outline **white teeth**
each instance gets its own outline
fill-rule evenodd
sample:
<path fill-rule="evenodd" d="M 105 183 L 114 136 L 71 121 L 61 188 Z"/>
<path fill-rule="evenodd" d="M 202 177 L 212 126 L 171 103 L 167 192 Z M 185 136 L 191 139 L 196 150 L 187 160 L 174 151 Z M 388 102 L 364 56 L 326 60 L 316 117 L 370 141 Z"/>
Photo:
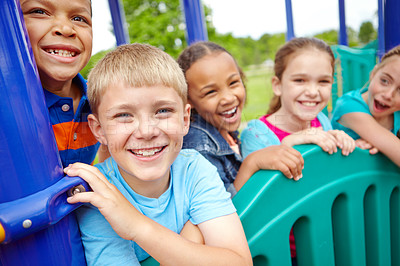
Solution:
<path fill-rule="evenodd" d="M 76 55 L 76 53 L 72 51 L 57 49 L 46 49 L 46 52 L 51 54 L 55 54 L 63 57 L 72 57 Z"/>
<path fill-rule="evenodd" d="M 224 115 L 227 115 L 235 113 L 237 109 L 237 107 L 236 107 L 232 109 L 221 113 Z"/>
<path fill-rule="evenodd" d="M 138 156 L 149 157 L 154 155 L 162 150 L 162 148 L 156 148 L 154 149 L 138 150 L 131 150 L 132 153 Z"/>
<path fill-rule="evenodd" d="M 306 106 L 311 106 L 309 107 L 313 106 L 316 106 L 317 103 L 315 102 L 302 102 L 302 104 Z"/>

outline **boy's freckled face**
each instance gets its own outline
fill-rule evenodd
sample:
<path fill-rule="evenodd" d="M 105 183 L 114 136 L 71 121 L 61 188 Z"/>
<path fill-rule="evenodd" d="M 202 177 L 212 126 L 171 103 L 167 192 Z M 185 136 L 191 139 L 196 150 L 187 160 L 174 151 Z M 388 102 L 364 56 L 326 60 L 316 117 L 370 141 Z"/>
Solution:
<path fill-rule="evenodd" d="M 145 186 L 148 181 L 163 182 L 168 181 L 170 167 L 178 155 L 182 147 L 183 137 L 187 132 L 189 127 L 190 105 L 184 106 L 182 100 L 174 89 L 160 85 L 149 87 L 137 88 L 119 84 L 108 87 L 102 97 L 98 110 L 98 117 L 104 137 L 101 141 L 108 146 L 111 155 L 119 166 L 120 173 L 129 184 L 136 189 Z"/>
<path fill-rule="evenodd" d="M 71 0 L 67 1 L 53 0 L 20 0 L 20 2 L 31 44 L 42 82 L 47 80 L 62 81 L 71 80 L 87 63 L 90 58 L 92 49 L 92 29 L 91 4 L 89 0 Z"/>

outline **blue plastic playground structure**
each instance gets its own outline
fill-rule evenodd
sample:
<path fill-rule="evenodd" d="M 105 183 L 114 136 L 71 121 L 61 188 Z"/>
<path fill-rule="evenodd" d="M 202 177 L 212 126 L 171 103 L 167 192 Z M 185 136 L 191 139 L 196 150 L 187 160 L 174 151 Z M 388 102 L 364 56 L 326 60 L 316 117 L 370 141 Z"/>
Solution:
<path fill-rule="evenodd" d="M 342 168 L 334 169 L 326 176 L 305 168 L 305 178 L 300 183 L 302 193 L 296 193 L 295 187 L 285 184 L 291 181 L 280 177 L 278 172 L 261 171 L 235 196 L 234 201 L 243 223 L 255 263 L 261 265 L 289 265 L 288 243 L 279 244 L 276 239 L 288 239 L 290 228 L 294 225 L 296 238 L 311 249 L 298 252 L 300 265 L 356 265 L 368 263 L 372 265 L 400 265 L 398 252 L 400 239 L 399 198 L 400 173 L 398 168 L 381 154 L 373 159 L 366 153 L 358 151 L 347 159 L 338 154 L 331 158 L 314 146 L 299 147 L 306 161 L 318 162 L 323 169 L 333 161 Z M 86 265 L 78 228 L 72 211 L 80 205 L 69 205 L 66 201 L 67 194 L 78 186 L 88 187 L 80 178 L 64 176 L 37 71 L 24 24 L 18 0 L 1 0 L 0 5 L 0 26 L 2 35 L 0 39 L 0 159 L 0 265 Z M 396 0 L 378 0 L 379 28 L 379 44 L 378 55 L 400 43 L 399 20 L 400 2 Z M 187 27 L 187 43 L 207 39 L 201 0 L 182 0 Z M 130 43 L 125 27 L 123 10 L 119 0 L 109 0 L 117 44 Z M 344 16 L 344 0 L 339 0 L 340 14 L 340 44 L 347 45 Z M 288 28 L 287 40 L 294 37 L 292 13 L 290 0 L 286 0 Z M 280 193 L 287 193 L 291 199 L 282 199 L 282 204 L 267 206 Z M 343 223 L 337 216 L 338 211 L 349 217 Z M 367 166 L 366 171 L 358 172 L 359 164 Z M 277 187 L 284 183 L 288 190 L 280 191 Z M 350 190 L 358 195 L 353 201 Z M 352 211 L 361 219 L 353 220 Z M 360 242 L 349 238 L 354 234 Z M 297 202 L 306 202 L 297 209 Z M 323 214 L 322 218 L 315 217 L 319 212 Z M 315 221 L 323 226 L 314 226 Z M 349 79 L 343 75 L 344 83 Z M 321 182 L 311 182 L 314 178 Z M 353 254 L 361 254 L 359 259 Z M 361 206 L 376 206 L 368 208 Z"/>

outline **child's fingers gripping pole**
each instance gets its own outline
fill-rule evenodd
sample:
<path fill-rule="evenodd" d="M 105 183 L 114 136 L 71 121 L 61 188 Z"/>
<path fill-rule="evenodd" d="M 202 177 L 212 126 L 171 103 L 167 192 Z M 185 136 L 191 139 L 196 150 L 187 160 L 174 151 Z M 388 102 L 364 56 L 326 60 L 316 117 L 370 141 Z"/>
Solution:
<path fill-rule="evenodd" d="M 76 163 L 71 165 L 64 169 L 65 173 L 70 176 L 78 176 L 87 182 L 93 191 L 94 192 L 85 192 L 77 193 L 66 199 L 70 204 L 80 202 L 90 203 L 97 207 L 101 207 L 104 202 L 105 197 L 109 194 L 110 189 L 112 189 L 112 185 L 108 181 L 100 172 L 98 169 L 92 166 L 80 163 Z"/>

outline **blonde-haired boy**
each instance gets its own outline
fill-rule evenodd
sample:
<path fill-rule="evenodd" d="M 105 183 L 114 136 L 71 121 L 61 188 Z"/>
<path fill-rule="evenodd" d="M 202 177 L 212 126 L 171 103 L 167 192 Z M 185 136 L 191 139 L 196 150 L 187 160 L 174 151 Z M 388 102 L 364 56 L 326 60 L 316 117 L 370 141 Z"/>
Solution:
<path fill-rule="evenodd" d="M 88 264 L 122 265 L 137 263 L 150 255 L 164 265 L 217 265 L 221 264 L 234 265 L 251 265 L 251 257 L 240 221 L 230 198 L 217 174 L 217 170 L 207 160 L 194 150 L 181 150 L 183 139 L 189 128 L 190 106 L 186 102 L 187 89 L 184 76 L 177 63 L 168 55 L 159 49 L 146 44 L 132 44 L 118 47 L 97 64 L 89 75 L 88 94 L 93 114 L 89 116 L 90 127 L 97 139 L 108 147 L 111 157 L 95 168 L 85 164 L 74 164 L 64 171 L 69 175 L 79 175 L 89 183 L 94 192 L 80 193 L 68 199 L 70 203 L 89 202 L 96 206 L 86 205 L 78 210 L 78 217 Z M 201 234 L 200 240 L 194 240 L 194 228 L 188 221 L 197 226 Z M 190 231 L 187 235 L 182 230 L 188 222 Z"/>

